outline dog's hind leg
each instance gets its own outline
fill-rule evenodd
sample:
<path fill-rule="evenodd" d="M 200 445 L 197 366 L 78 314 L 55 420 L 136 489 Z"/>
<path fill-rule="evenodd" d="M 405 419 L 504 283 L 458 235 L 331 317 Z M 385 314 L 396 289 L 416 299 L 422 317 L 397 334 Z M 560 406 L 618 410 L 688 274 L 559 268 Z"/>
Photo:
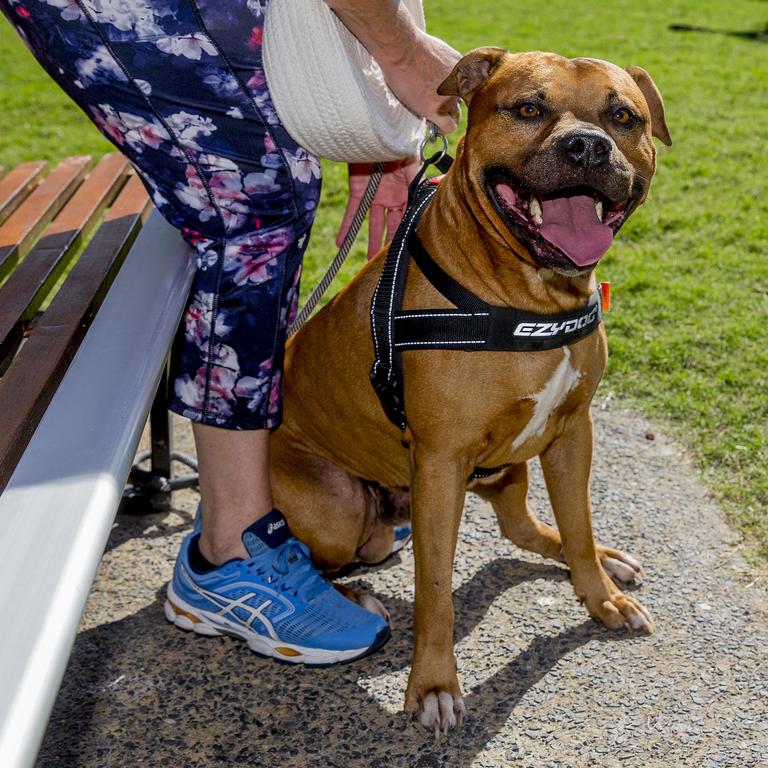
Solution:
<path fill-rule="evenodd" d="M 408 518 L 408 491 L 385 489 L 356 477 L 326 460 L 281 437 L 279 431 L 272 439 L 270 466 L 274 504 L 285 514 L 292 532 L 309 547 L 315 562 L 324 570 L 331 573 L 356 560 L 368 563 L 377 563 L 385 559 L 393 550 L 395 536 L 393 526 Z"/>
<path fill-rule="evenodd" d="M 478 482 L 471 490 L 480 497 L 490 502 L 496 514 L 502 534 L 520 548 L 560 561 L 564 561 L 561 537 L 557 529 L 541 521 L 531 512 L 527 501 L 528 479 L 527 464 L 523 463 L 510 466 L 501 477 L 491 480 Z M 634 581 L 642 572 L 642 567 L 636 559 L 626 553 L 597 544 L 596 549 L 604 569 L 615 580 L 627 583 Z"/>
<path fill-rule="evenodd" d="M 368 527 L 370 534 L 357 551 L 357 559 L 366 564 L 378 564 L 398 550 L 398 542 L 395 541 L 395 526 L 407 522 L 410 518 L 410 494 L 407 488 L 384 488 L 375 483 L 365 482 L 366 488 L 369 494 L 369 506 L 366 513 L 370 515 L 373 511 L 374 519 L 370 521 Z M 403 541 L 399 541 L 399 546 L 402 547 Z"/>
<path fill-rule="evenodd" d="M 327 571 L 337 570 L 352 561 L 363 537 L 368 503 L 368 494 L 363 482 L 326 460 L 278 439 L 279 432 L 273 437 L 270 461 L 270 468 L 274 503 L 285 515 L 292 533 L 308 546 L 317 565 Z"/>

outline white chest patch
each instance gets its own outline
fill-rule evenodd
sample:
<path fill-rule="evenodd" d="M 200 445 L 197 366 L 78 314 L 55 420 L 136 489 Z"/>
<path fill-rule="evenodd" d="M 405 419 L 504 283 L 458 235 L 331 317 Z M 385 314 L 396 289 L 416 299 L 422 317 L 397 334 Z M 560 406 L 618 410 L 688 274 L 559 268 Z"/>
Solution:
<path fill-rule="evenodd" d="M 545 430 L 549 418 L 552 413 L 564 400 L 567 395 L 579 382 L 581 375 L 571 364 L 571 349 L 567 346 L 563 348 L 564 358 L 557 367 L 543 389 L 531 398 L 535 401 L 535 406 L 533 416 L 513 442 L 513 448 L 520 448 L 529 438 L 542 435 Z"/>

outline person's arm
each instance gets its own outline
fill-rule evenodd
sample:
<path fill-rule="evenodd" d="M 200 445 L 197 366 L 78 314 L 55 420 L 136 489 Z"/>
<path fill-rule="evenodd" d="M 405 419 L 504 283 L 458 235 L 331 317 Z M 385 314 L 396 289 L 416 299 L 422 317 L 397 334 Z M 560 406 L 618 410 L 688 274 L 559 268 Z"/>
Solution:
<path fill-rule="evenodd" d="M 446 97 L 437 95 L 437 88 L 452 70 L 461 55 L 451 46 L 419 29 L 404 4 L 398 0 L 324 0 L 350 31 L 367 49 L 381 67 L 388 85 L 399 99 L 416 114 L 431 121 L 445 134 L 456 129 L 459 116 L 458 103 L 455 97 Z"/>
<path fill-rule="evenodd" d="M 399 99 L 416 114 L 432 122 L 445 134 L 455 130 L 460 116 L 458 102 L 454 97 L 442 97 L 437 94 L 437 88 L 450 73 L 460 56 L 449 44 L 422 31 L 400 0 L 324 0 L 342 22 L 367 49 L 380 66 L 388 85 Z M 421 166 L 417 158 L 408 158 L 387 164 L 381 184 L 372 204 L 369 217 L 368 258 L 372 257 L 380 248 L 384 240 L 392 237 L 406 207 L 408 184 Z M 350 164 L 349 200 L 336 243 L 340 246 L 354 216 L 372 170 L 369 164 Z"/>

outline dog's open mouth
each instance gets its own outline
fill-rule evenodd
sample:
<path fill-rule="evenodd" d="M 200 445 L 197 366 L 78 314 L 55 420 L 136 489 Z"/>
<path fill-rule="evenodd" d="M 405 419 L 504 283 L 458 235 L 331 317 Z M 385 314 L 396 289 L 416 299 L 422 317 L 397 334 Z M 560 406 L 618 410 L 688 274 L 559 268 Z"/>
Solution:
<path fill-rule="evenodd" d="M 634 198 L 615 203 L 597 189 L 587 186 L 575 186 L 544 194 L 538 194 L 527 190 L 508 175 L 492 175 L 488 180 L 488 192 L 497 209 L 514 234 L 542 264 L 556 268 L 561 267 L 559 271 L 575 271 L 562 261 L 564 257 L 581 271 L 593 267 L 610 247 L 614 236 L 635 205 Z"/>

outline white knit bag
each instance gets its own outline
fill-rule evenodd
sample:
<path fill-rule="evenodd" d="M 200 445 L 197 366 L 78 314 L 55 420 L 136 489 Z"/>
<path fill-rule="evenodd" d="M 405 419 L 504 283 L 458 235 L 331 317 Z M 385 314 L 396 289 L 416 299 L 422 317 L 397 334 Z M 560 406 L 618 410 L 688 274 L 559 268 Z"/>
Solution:
<path fill-rule="evenodd" d="M 424 133 L 424 121 L 409 110 L 399 101 L 386 84 L 381 69 L 365 48 L 339 20 L 323 0 L 271 0 L 266 7 L 263 46 L 263 57 L 267 84 L 280 120 L 290 135 L 298 144 L 318 156 L 342 162 L 369 162 L 395 160 L 416 154 Z M 421 0 L 401 0 L 422 30 L 425 24 Z"/>

